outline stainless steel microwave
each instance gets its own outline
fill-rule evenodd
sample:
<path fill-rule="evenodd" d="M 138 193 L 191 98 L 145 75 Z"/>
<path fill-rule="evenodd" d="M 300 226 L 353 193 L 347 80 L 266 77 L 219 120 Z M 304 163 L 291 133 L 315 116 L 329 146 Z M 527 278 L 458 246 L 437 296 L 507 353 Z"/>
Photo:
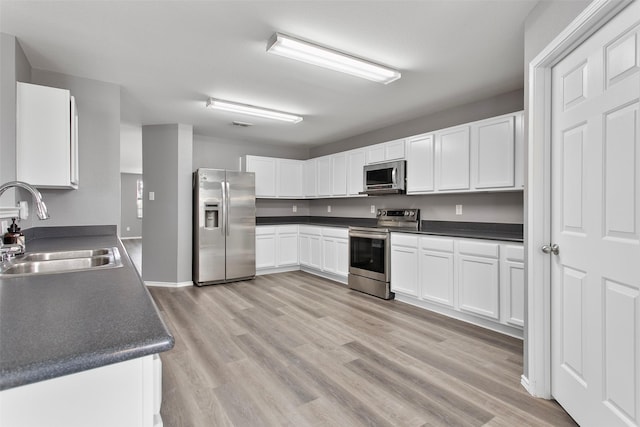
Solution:
<path fill-rule="evenodd" d="M 364 194 L 374 195 L 381 194 L 400 194 L 405 193 L 406 185 L 406 160 L 397 161 L 374 164 L 364 166 Z"/>

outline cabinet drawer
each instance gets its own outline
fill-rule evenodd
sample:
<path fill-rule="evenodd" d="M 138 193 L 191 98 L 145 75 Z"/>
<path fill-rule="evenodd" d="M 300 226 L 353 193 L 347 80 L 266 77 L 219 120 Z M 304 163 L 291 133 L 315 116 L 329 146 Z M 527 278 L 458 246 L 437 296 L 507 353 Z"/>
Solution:
<path fill-rule="evenodd" d="M 393 246 L 404 246 L 414 248 L 418 248 L 418 237 L 415 235 L 399 233 L 391 233 L 391 242 Z"/>
<path fill-rule="evenodd" d="M 298 226 L 296 225 L 287 225 L 285 226 L 279 226 L 278 225 L 277 230 L 279 234 L 297 234 L 298 232 Z"/>
<path fill-rule="evenodd" d="M 472 255 L 485 257 L 498 258 L 499 256 L 499 244 L 469 241 L 460 241 L 458 246 L 460 254 Z"/>
<path fill-rule="evenodd" d="M 322 235 L 326 237 L 344 238 L 344 239 L 348 238 L 348 229 L 341 228 L 325 227 L 326 228 L 322 228 Z"/>
<path fill-rule="evenodd" d="M 276 227 L 270 226 L 257 226 L 256 229 L 256 235 L 274 235 L 276 231 Z"/>
<path fill-rule="evenodd" d="M 313 226 L 309 226 L 301 225 L 299 228 L 300 234 L 310 235 L 317 236 L 321 236 L 322 232 L 320 227 Z"/>
<path fill-rule="evenodd" d="M 524 262 L 524 247 L 517 245 L 503 245 L 503 254 L 506 260 L 511 261 L 520 262 Z"/>
<path fill-rule="evenodd" d="M 452 239 L 431 237 L 422 237 L 420 240 L 420 244 L 422 249 L 453 253 L 454 251 L 454 242 Z"/>

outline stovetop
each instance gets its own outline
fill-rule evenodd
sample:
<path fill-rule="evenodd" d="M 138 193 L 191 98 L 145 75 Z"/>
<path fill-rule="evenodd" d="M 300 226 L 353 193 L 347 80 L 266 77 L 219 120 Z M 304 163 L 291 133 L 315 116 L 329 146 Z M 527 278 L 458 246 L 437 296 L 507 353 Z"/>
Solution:
<path fill-rule="evenodd" d="M 376 212 L 377 223 L 375 227 L 350 227 L 350 229 L 360 231 L 368 231 L 389 232 L 395 230 L 404 230 L 419 231 L 420 227 L 420 209 L 378 209 L 377 214 Z"/>

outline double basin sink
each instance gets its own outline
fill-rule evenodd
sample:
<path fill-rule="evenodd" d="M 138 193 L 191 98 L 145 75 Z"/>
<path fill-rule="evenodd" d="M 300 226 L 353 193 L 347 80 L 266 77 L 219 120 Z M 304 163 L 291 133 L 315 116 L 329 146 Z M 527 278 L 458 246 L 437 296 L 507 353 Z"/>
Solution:
<path fill-rule="evenodd" d="M 0 264 L 0 278 L 5 277 L 5 278 L 29 275 L 60 273 L 66 272 L 112 268 L 121 267 L 122 263 L 119 251 L 117 247 L 68 251 L 44 252 L 35 252 L 15 257 Z"/>

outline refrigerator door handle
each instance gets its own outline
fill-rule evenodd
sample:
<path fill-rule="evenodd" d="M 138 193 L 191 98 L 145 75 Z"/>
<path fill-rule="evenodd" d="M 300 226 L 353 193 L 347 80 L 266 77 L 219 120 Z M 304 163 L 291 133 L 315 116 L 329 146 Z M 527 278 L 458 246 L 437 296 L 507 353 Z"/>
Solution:
<path fill-rule="evenodd" d="M 221 182 L 222 200 L 222 212 L 221 231 L 222 235 L 226 235 L 226 231 L 227 221 L 226 223 L 227 213 L 226 192 L 225 182 Z"/>
<path fill-rule="evenodd" d="M 226 235 L 228 236 L 230 235 L 229 224 L 229 216 L 230 194 L 230 185 L 228 181 L 227 180 L 224 184 L 226 187 L 226 196 L 225 207 L 226 205 L 225 223 Z"/>

